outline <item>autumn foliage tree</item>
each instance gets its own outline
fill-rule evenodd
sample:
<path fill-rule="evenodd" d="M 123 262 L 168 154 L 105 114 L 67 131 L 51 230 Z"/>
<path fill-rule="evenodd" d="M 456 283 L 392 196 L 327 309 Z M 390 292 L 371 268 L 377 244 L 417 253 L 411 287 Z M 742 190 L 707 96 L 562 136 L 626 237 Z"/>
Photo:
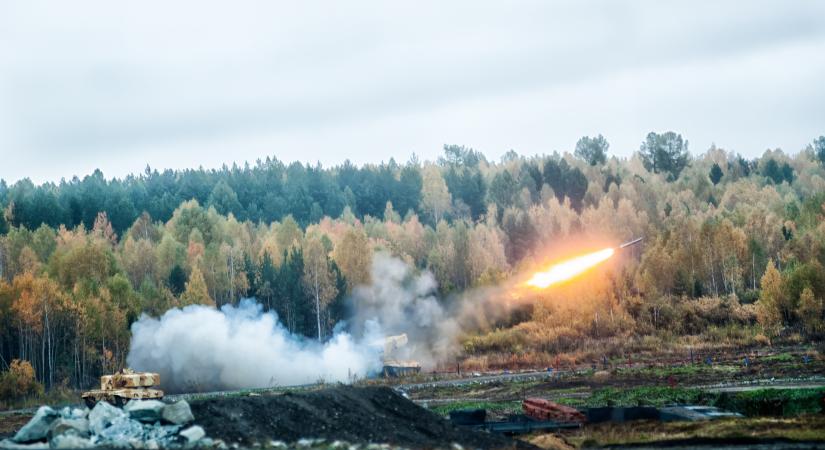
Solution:
<path fill-rule="evenodd" d="M 187 282 L 186 282 L 184 291 L 180 297 L 180 305 L 183 306 L 194 305 L 215 306 L 215 302 L 209 295 L 204 277 L 200 270 L 196 267 L 192 271 Z"/>
<path fill-rule="evenodd" d="M 357 165 L 347 162 L 330 168 L 265 158 L 253 164 L 211 170 L 153 171 L 109 181 L 99 172 L 61 183 L 36 185 L 28 179 L 0 186 L 0 366 L 18 359 L 15 371 L 27 373 L 46 388 L 64 383 L 81 389 L 93 385 L 99 375 L 123 367 L 129 350 L 130 326 L 143 312 L 158 316 L 170 308 L 191 305 L 223 306 L 252 295 L 291 332 L 320 340 L 329 338 L 335 324 L 346 318 L 346 296 L 358 285 L 369 283 L 374 252 L 387 252 L 419 271 L 432 271 L 446 309 L 464 292 L 475 293 L 524 276 L 555 257 L 644 236 L 644 243 L 614 256 L 582 283 L 523 299 L 540 307 L 516 309 L 504 318 L 490 319 L 474 309 L 473 323 L 483 324 L 470 348 L 522 349 L 526 352 L 569 351 L 586 340 L 705 333 L 712 327 L 762 327 L 774 336 L 785 328 L 812 340 L 822 336 L 822 300 L 825 296 L 825 168 L 818 158 L 822 137 L 797 155 L 774 149 L 752 159 L 715 147 L 691 156 L 681 135 L 671 132 L 649 134 L 637 153 L 628 158 L 606 158 L 607 142 L 603 137 L 583 138 L 573 153 L 523 157 L 512 151 L 496 162 L 469 147 L 447 145 L 439 161 Z"/>
<path fill-rule="evenodd" d="M 767 330 L 775 330 L 782 325 L 787 318 L 790 312 L 787 308 L 787 299 L 783 290 L 781 273 L 774 266 L 773 261 L 769 261 L 760 283 L 762 288 L 758 303 L 758 319 L 761 325 Z"/>
<path fill-rule="evenodd" d="M 42 395 L 44 386 L 36 381 L 33 366 L 26 360 L 13 359 L 8 369 L 0 374 L 0 400 L 7 402 L 22 398 L 34 396 Z"/>

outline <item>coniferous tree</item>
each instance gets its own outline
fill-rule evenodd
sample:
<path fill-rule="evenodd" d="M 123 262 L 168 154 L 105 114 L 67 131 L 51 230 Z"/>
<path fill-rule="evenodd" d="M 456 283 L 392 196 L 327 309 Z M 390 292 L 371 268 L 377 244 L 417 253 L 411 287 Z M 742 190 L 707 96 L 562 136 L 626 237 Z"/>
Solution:
<path fill-rule="evenodd" d="M 714 185 L 717 185 L 723 176 L 723 173 L 720 166 L 716 163 L 714 163 L 709 173 L 709 177 L 711 181 Z"/>
<path fill-rule="evenodd" d="M 814 140 L 813 144 L 814 154 L 817 159 L 819 163 L 825 166 L 825 136 L 821 136 Z"/>
<path fill-rule="evenodd" d="M 173 267 L 169 275 L 168 282 L 169 287 L 172 293 L 176 296 L 180 296 L 184 292 L 188 278 L 185 272 L 182 267 L 176 264 Z"/>

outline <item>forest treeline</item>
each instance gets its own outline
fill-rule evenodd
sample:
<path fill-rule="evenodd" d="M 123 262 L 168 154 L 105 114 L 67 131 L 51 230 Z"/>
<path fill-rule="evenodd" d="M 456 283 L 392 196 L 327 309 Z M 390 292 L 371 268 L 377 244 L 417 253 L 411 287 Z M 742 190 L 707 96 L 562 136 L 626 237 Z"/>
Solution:
<path fill-rule="evenodd" d="M 313 339 L 328 339 L 335 324 L 346 316 L 346 297 L 353 287 L 369 281 L 372 256 L 385 251 L 435 275 L 442 295 L 496 283 L 538 263 L 572 243 L 618 243 L 640 235 L 646 238 L 639 256 L 604 273 L 604 283 L 589 283 L 578 291 L 575 315 L 551 301 L 560 293 L 537 294 L 536 308 L 505 323 L 492 324 L 490 339 L 468 340 L 468 353 L 485 351 L 535 333 L 551 349 L 564 336 L 583 335 L 593 338 L 660 333 L 698 334 L 707 326 L 757 326 L 768 338 L 792 332 L 811 340 L 822 336 L 825 292 L 825 136 L 793 156 L 774 149 L 753 160 L 715 147 L 693 157 L 680 134 L 650 132 L 632 158 L 610 157 L 608 143 L 602 136 L 581 138 L 572 154 L 525 157 L 511 151 L 496 163 L 470 148 L 446 145 L 439 161 L 355 166 L 349 163 L 330 168 L 267 160 L 218 170 L 147 171 L 140 175 L 108 180 L 98 171 L 81 179 L 36 185 L 27 179 L 0 188 L 0 366 L 8 376 L 28 370 L 44 386 L 88 387 L 99 375 L 123 366 L 129 345 L 129 325 L 144 312 L 157 316 L 168 309 L 193 304 L 221 306 L 252 295 L 278 315 L 289 330 Z"/>

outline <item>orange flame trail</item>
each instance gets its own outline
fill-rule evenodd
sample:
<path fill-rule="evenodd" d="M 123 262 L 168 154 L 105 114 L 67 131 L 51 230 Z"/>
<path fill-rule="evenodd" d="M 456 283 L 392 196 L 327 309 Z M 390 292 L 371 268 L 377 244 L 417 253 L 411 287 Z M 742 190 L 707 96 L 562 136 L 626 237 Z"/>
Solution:
<path fill-rule="evenodd" d="M 551 266 L 548 270 L 541 272 L 537 272 L 526 284 L 533 287 L 542 289 L 559 282 L 570 279 L 584 272 L 594 266 L 610 258 L 616 251 L 612 248 L 607 248 L 602 250 L 573 258 Z"/>

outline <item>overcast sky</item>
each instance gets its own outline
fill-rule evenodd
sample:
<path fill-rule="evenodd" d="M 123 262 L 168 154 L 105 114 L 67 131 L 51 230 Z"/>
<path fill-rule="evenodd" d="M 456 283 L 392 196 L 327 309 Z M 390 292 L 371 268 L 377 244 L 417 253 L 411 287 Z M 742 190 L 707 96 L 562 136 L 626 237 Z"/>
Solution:
<path fill-rule="evenodd" d="M 527 155 L 573 150 L 578 137 L 601 133 L 611 142 L 611 153 L 629 157 L 647 132 L 673 130 L 685 135 L 693 152 L 704 151 L 712 144 L 753 157 L 773 147 L 795 153 L 825 131 L 825 1 L 499 1 L 289 1 L 78 1 L 0 0 L 0 177 L 12 182 L 27 176 L 37 182 L 84 175 L 99 167 L 109 177 L 141 172 L 147 164 L 154 168 L 211 167 L 275 156 L 282 160 L 337 164 L 348 158 L 357 163 L 408 159 L 413 152 L 423 159 L 436 159 L 445 143 L 469 145 L 496 160 L 510 148 Z"/>

